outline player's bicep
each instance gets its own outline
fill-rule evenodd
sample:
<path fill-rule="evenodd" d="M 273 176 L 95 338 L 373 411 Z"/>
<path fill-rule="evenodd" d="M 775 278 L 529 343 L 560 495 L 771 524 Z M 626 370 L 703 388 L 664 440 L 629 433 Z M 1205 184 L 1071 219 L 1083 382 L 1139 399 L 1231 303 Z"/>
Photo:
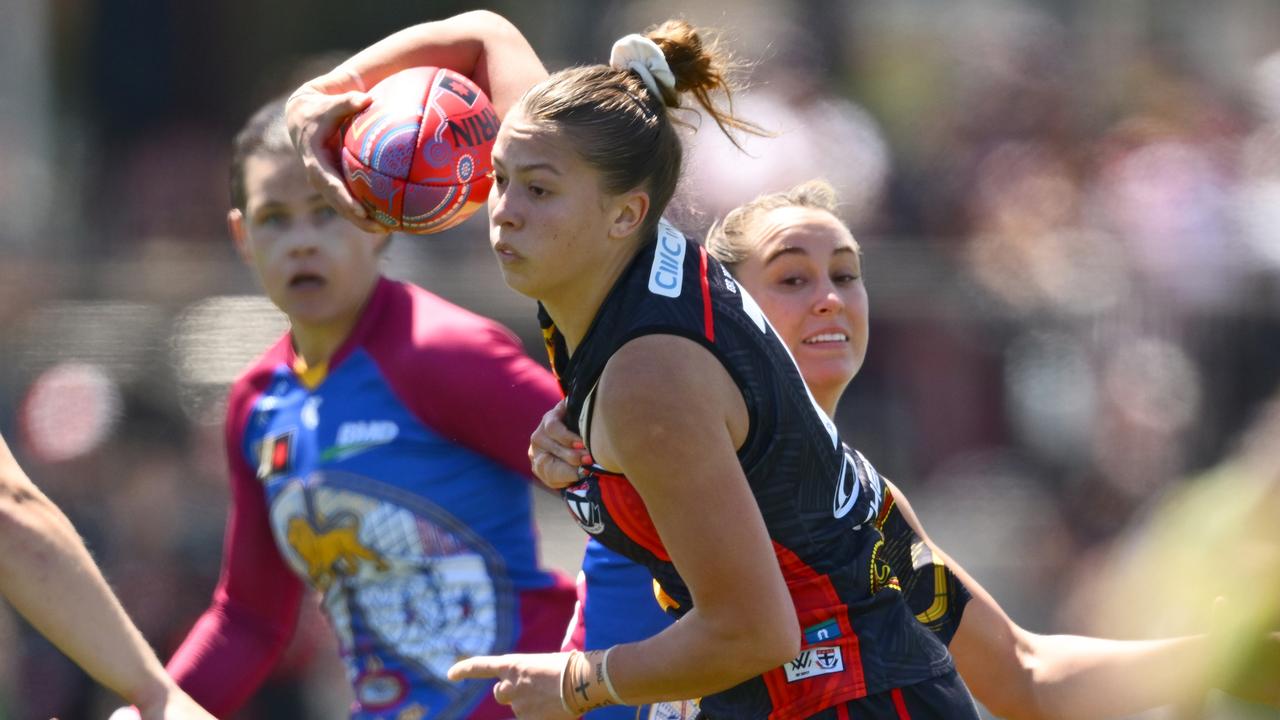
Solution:
<path fill-rule="evenodd" d="M 631 342 L 612 359 L 600 383 L 592 435 L 593 453 L 600 464 L 621 468 L 640 494 L 668 553 L 702 611 L 716 622 L 754 627 L 782 622 L 793 623 L 793 609 L 761 513 L 737 459 L 735 438 L 746 421 L 746 409 L 738 389 L 722 366 L 705 349 L 686 339 L 653 335 Z M 751 602 L 744 602 L 744 588 L 749 588 Z"/>

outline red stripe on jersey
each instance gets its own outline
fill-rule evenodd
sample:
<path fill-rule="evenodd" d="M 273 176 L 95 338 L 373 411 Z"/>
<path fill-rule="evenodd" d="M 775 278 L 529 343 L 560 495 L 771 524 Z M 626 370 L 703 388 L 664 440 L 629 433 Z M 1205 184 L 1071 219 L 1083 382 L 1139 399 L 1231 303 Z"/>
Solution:
<path fill-rule="evenodd" d="M 615 474 L 598 473 L 599 485 L 602 500 L 610 515 L 620 530 L 631 539 L 663 562 L 670 562 L 671 558 L 666 550 L 639 494 L 624 476 Z"/>
<path fill-rule="evenodd" d="M 831 640 L 812 643 L 803 643 L 803 647 L 838 647 L 843 661 L 844 670 L 788 682 L 785 667 L 776 668 L 765 673 L 763 677 L 773 707 L 768 720 L 795 720 L 808 717 L 818 711 L 867 695 L 867 689 L 860 656 L 860 642 L 849 621 L 847 607 L 840 599 L 829 577 L 818 573 L 789 549 L 774 541 L 774 550 L 797 611 L 797 619 L 802 630 L 832 619 L 836 621 L 840 634 Z"/>
<path fill-rule="evenodd" d="M 842 704 L 837 709 L 837 720 L 850 720 L 849 710 L 848 712 L 847 706 Z"/>
<path fill-rule="evenodd" d="M 704 307 L 704 331 L 707 338 L 710 342 L 714 342 L 714 329 L 712 305 L 709 286 L 708 271 L 708 256 L 705 247 L 700 247 L 700 278 L 702 295 Z"/>
<path fill-rule="evenodd" d="M 892 690 L 891 694 L 899 720 L 910 720 L 910 715 L 907 709 L 901 689 L 896 688 Z"/>
<path fill-rule="evenodd" d="M 876 518 L 874 524 L 877 529 L 882 529 L 889 515 L 895 504 L 895 500 L 891 490 L 886 486 L 884 489 L 881 504 L 878 509 Z"/>

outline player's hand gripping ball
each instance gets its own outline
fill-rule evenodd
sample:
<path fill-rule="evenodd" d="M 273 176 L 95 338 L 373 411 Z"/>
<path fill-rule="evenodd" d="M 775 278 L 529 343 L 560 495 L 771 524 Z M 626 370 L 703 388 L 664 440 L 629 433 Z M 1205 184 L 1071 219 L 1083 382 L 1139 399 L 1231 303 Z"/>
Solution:
<path fill-rule="evenodd" d="M 417 67 L 396 72 L 371 88 L 372 104 L 352 118 L 343 133 L 342 164 L 345 180 L 352 194 L 365 206 L 372 218 L 392 229 L 419 234 L 440 232 L 464 221 L 485 203 L 492 182 L 491 149 L 501 121 L 487 96 L 468 78 L 451 70 L 432 67 Z"/>

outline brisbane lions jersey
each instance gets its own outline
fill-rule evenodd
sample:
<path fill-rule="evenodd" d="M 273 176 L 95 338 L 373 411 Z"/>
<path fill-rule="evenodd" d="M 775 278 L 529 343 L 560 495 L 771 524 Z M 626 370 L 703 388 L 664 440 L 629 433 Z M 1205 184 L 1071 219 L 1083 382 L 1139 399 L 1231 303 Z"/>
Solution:
<path fill-rule="evenodd" d="M 945 646 L 915 619 L 902 598 L 893 572 L 881 556 L 882 540 L 875 522 L 883 488 L 877 473 L 861 455 L 843 446 L 833 423 L 810 394 L 790 354 L 750 295 L 702 248 L 663 223 L 655 242 L 642 249 L 611 291 L 573 357 L 566 356 L 564 341 L 544 311 L 541 318 L 554 369 L 568 400 L 567 424 L 589 442 L 593 391 L 610 357 L 629 340 L 649 334 L 671 334 L 698 342 L 721 362 L 741 390 L 749 415 L 751 430 L 737 454 L 769 533 L 803 631 L 802 650 L 794 660 L 728 690 L 702 699 L 702 712 L 711 718 L 758 719 L 804 718 L 846 702 L 948 673 L 953 667 Z M 651 522 L 640 496 L 624 476 L 600 467 L 587 467 L 582 481 L 561 491 L 577 522 L 604 545 L 650 570 L 660 602 L 677 618 L 692 609 L 692 598 Z M 716 507 L 703 508 L 706 523 L 721 523 Z"/>
<path fill-rule="evenodd" d="M 350 335 L 325 369 L 301 372 L 287 333 L 231 388 L 226 429 L 233 501 L 222 575 L 213 603 L 170 663 L 170 671 L 197 700 L 221 716 L 228 714 L 257 686 L 292 630 L 303 586 L 314 588 L 333 629 L 355 697 L 353 719 L 411 718 L 493 720 L 511 716 L 490 697 L 491 680 L 447 681 L 444 673 L 458 659 L 474 655 L 555 650 L 573 609 L 572 581 L 539 566 L 526 450 L 530 433 L 560 395 L 549 373 L 528 357 L 508 330 L 415 286 L 381 278 Z"/>

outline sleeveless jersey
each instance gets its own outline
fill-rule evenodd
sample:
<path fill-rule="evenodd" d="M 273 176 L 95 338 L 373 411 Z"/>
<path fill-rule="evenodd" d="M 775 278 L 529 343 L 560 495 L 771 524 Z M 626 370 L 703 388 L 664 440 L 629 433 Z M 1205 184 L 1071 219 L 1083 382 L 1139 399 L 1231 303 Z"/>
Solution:
<path fill-rule="evenodd" d="M 880 480 L 866 460 L 842 444 L 834 426 L 805 386 L 792 357 L 752 298 L 705 250 L 664 223 L 655 242 L 642 249 L 615 284 L 572 358 L 545 310 L 541 318 L 554 370 L 568 399 L 567 424 L 589 443 L 593 390 L 610 357 L 628 341 L 649 334 L 671 334 L 698 342 L 720 361 L 741 391 L 749 414 L 750 430 L 737 454 L 769 533 L 803 632 L 801 654 L 786 664 L 701 701 L 704 712 L 715 717 L 774 719 L 801 718 L 855 699 L 945 674 L 953 670 L 947 648 L 913 618 L 881 553 L 882 538 L 874 523 L 880 499 Z M 561 491 L 577 523 L 607 547 L 648 568 L 657 584 L 661 602 L 677 618 L 690 610 L 693 601 L 661 541 L 639 495 L 624 476 L 589 466 L 582 481 Z M 706 522 L 719 522 L 715 507 L 707 507 Z"/>

